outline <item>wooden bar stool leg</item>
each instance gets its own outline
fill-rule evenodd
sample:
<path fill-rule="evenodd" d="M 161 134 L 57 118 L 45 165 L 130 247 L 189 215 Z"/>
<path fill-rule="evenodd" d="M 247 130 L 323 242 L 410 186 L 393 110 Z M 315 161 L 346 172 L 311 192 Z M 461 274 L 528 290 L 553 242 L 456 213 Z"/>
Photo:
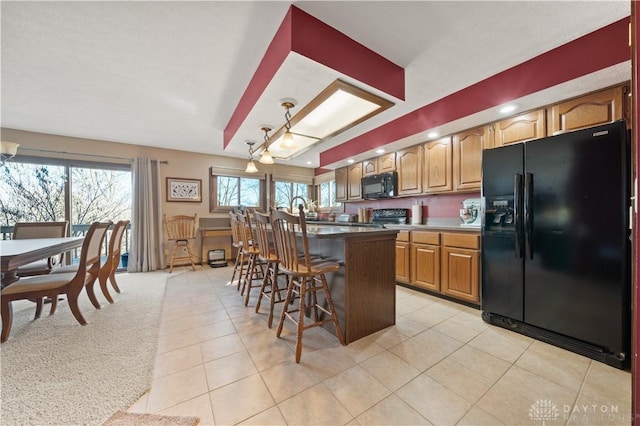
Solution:
<path fill-rule="evenodd" d="M 342 331 L 333 302 L 331 296 L 325 274 L 321 274 L 320 277 L 324 291 L 328 308 L 331 314 L 332 321 L 335 327 L 337 336 L 341 344 L 341 345 L 345 345 L 345 340 Z"/>

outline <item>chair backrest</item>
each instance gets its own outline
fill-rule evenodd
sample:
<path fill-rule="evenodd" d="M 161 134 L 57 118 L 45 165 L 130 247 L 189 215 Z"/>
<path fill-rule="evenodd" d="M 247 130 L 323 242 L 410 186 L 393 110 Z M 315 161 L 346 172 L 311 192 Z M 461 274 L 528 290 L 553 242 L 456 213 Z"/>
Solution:
<path fill-rule="evenodd" d="M 69 221 L 61 221 L 59 222 L 16 222 L 14 226 L 12 239 L 50 238 L 61 237 L 67 236 L 68 225 Z"/>
<path fill-rule="evenodd" d="M 272 211 L 270 216 L 275 245 L 280 262 L 283 269 L 296 272 L 306 271 L 310 270 L 309 250 L 304 212 L 302 206 L 300 206 L 298 215 L 288 213 L 283 211 Z"/>
<path fill-rule="evenodd" d="M 238 219 L 236 213 L 230 211 L 229 213 L 230 219 L 230 223 L 232 235 L 232 243 L 235 247 L 239 247 L 241 245 L 241 241 L 239 233 L 239 224 Z"/>
<path fill-rule="evenodd" d="M 251 223 L 249 214 L 240 213 L 236 213 L 238 224 L 238 232 L 240 239 L 245 250 L 252 248 L 257 248 L 257 242 L 253 240 L 252 236 Z"/>
<path fill-rule="evenodd" d="M 253 214 L 253 222 L 255 225 L 255 235 L 257 240 L 259 251 L 259 256 L 264 259 L 277 259 L 277 253 L 275 248 L 275 244 L 271 244 L 270 242 L 268 226 L 270 222 L 270 215 L 254 211 Z"/>
<path fill-rule="evenodd" d="M 97 275 L 100 267 L 101 255 L 101 251 L 108 228 L 112 225 L 112 222 L 93 222 L 84 238 L 78 266 L 77 274 L 81 276 L 84 275 L 84 279 L 81 283 L 82 287 L 93 275 Z"/>
<path fill-rule="evenodd" d="M 119 257 L 121 253 L 121 248 L 122 238 L 128 225 L 131 222 L 128 220 L 122 220 L 117 222 L 111 234 L 109 241 L 109 249 L 108 256 L 111 260 L 116 259 L 119 263 Z"/>
<path fill-rule="evenodd" d="M 193 216 L 181 215 L 172 216 L 168 217 L 164 215 L 165 228 L 167 232 L 168 240 L 187 240 L 195 238 L 197 214 Z"/>

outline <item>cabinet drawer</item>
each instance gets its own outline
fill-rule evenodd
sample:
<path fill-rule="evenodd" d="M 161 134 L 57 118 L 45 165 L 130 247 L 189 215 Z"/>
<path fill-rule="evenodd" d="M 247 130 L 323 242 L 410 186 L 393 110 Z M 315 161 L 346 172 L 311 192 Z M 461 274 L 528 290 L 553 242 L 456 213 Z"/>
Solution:
<path fill-rule="evenodd" d="M 411 234 L 412 242 L 415 243 L 427 244 L 438 245 L 440 244 L 440 232 L 420 231 L 412 231 Z"/>
<path fill-rule="evenodd" d="M 443 245 L 451 247 L 457 247 L 473 249 L 480 249 L 480 236 L 476 234 L 449 233 L 443 233 L 442 236 Z"/>
<path fill-rule="evenodd" d="M 410 240 L 410 235 L 408 230 L 400 230 L 397 235 L 396 240 L 397 241 L 404 241 L 409 242 Z"/>

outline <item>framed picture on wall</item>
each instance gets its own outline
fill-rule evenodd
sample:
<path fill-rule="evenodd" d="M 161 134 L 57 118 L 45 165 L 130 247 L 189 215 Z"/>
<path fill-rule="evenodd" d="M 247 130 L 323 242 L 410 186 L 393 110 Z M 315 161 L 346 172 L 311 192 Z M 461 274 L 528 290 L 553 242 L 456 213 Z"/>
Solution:
<path fill-rule="evenodd" d="M 191 179 L 167 177 L 166 179 L 167 195 L 167 202 L 202 202 L 202 183 L 201 179 Z"/>

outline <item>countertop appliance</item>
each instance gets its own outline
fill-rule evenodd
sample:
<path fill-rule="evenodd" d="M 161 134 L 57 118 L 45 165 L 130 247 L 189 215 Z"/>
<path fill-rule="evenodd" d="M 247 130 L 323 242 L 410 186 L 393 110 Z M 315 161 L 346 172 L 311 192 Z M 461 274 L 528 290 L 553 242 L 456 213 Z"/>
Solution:
<path fill-rule="evenodd" d="M 481 208 L 481 198 L 470 198 L 462 201 L 462 207 L 460 211 L 461 226 L 468 227 L 472 227 L 479 228 L 481 225 L 481 216 L 480 212 Z"/>
<path fill-rule="evenodd" d="M 336 218 L 336 222 L 343 223 L 350 223 L 357 222 L 358 220 L 358 215 L 354 214 L 350 214 L 344 213 L 342 214 L 341 214 Z"/>
<path fill-rule="evenodd" d="M 630 359 L 631 304 L 629 218 L 629 148 L 625 123 L 620 121 L 609 124 L 509 146 L 483 151 L 483 175 L 482 192 L 484 208 L 482 232 L 482 316 L 485 321 L 519 332 L 619 368 L 626 368 Z"/>
<path fill-rule="evenodd" d="M 364 199 L 379 199 L 390 198 L 396 196 L 397 178 L 397 172 L 390 172 L 377 174 L 363 177 L 361 180 L 361 192 Z"/>
<path fill-rule="evenodd" d="M 408 220 L 409 214 L 409 209 L 399 208 L 391 208 L 389 209 L 377 209 L 373 210 L 373 214 L 372 223 L 377 224 L 406 224 Z"/>

